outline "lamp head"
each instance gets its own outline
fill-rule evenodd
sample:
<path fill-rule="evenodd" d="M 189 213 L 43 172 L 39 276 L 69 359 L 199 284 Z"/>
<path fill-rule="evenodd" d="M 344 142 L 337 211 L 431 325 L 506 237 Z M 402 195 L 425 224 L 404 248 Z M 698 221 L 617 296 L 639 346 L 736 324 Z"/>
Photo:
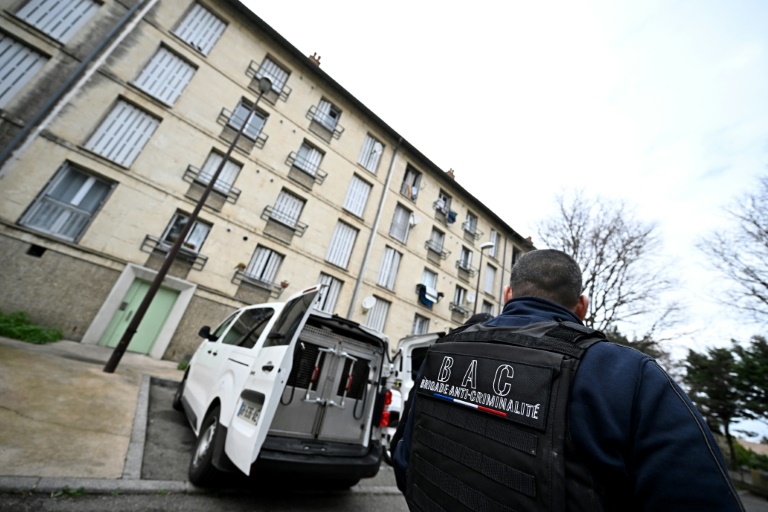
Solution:
<path fill-rule="evenodd" d="M 485 242 L 487 243 L 483 243 L 480 247 L 481 250 L 488 249 L 493 247 L 496 245 L 492 242 Z"/>
<path fill-rule="evenodd" d="M 268 77 L 264 76 L 259 79 L 259 89 L 262 94 L 264 94 L 268 92 L 268 91 L 272 89 L 272 82 Z"/>

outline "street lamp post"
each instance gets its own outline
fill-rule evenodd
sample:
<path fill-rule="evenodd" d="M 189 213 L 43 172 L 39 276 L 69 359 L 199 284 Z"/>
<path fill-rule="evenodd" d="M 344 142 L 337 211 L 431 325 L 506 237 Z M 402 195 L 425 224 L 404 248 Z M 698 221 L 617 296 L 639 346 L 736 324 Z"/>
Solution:
<path fill-rule="evenodd" d="M 479 300 L 479 292 L 480 276 L 482 268 L 483 251 L 486 249 L 492 248 L 496 245 L 492 242 L 486 242 L 480 246 L 480 261 L 478 269 L 478 275 L 476 287 L 475 294 L 474 308 L 473 315 L 477 313 L 477 307 Z"/>
<path fill-rule="evenodd" d="M 106 373 L 113 373 L 120 361 L 138 328 L 153 299 L 160 287 L 190 230 L 195 222 L 212 189 L 241 136 L 251 119 L 262 96 L 272 88 L 272 83 L 270 79 L 262 76 L 259 80 L 259 94 L 220 163 L 217 168 L 174 244 L 168 252 L 150 287 L 103 370 Z"/>

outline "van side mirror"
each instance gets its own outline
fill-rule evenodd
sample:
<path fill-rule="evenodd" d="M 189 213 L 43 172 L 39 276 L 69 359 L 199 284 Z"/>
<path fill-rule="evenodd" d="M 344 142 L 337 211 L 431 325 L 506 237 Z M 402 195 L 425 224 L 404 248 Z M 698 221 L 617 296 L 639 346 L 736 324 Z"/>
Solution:
<path fill-rule="evenodd" d="M 198 335 L 203 338 L 211 341 L 215 341 L 219 338 L 211 334 L 210 326 L 206 325 L 205 325 L 199 330 Z"/>

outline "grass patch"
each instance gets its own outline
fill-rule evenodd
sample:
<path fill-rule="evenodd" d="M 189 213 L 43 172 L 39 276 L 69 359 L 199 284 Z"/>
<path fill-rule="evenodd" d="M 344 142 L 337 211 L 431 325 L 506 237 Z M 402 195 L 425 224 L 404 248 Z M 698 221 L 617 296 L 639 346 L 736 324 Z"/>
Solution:
<path fill-rule="evenodd" d="M 31 322 L 27 313 L 19 311 L 8 314 L 0 313 L 0 336 L 11 338 L 35 344 L 44 344 L 60 340 L 63 338 L 62 330 L 58 328 L 48 328 L 42 327 Z"/>

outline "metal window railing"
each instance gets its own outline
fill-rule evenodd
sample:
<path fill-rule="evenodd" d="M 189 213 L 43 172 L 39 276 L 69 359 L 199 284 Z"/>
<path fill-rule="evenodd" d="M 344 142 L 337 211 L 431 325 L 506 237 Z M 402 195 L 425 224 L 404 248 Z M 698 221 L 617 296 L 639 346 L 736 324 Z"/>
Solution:
<path fill-rule="evenodd" d="M 182 246 L 177 254 L 176 261 L 180 261 L 188 263 L 194 269 L 199 271 L 203 269 L 208 259 L 208 257 L 197 252 Z M 139 250 L 149 253 L 157 252 L 165 254 L 171 249 L 172 244 L 150 235 L 146 235 Z"/>
<path fill-rule="evenodd" d="M 226 197 L 227 202 L 236 203 L 241 193 L 240 189 L 227 185 L 222 185 L 217 181 L 212 190 L 212 191 L 220 194 Z M 202 185 L 207 186 L 210 180 L 205 177 L 200 175 L 200 169 L 189 164 L 183 176 L 183 180 L 189 182 L 189 183 L 196 182 Z"/>

